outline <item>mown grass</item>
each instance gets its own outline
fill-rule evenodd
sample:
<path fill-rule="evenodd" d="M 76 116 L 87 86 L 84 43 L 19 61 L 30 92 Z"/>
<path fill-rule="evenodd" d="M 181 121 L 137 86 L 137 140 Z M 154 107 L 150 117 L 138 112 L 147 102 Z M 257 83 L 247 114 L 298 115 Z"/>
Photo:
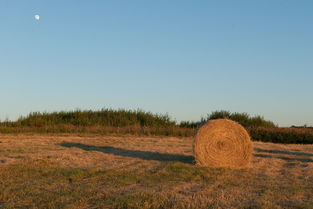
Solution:
<path fill-rule="evenodd" d="M 275 178 L 264 175 L 254 175 L 248 170 L 235 170 L 211 168 L 203 168 L 176 162 L 168 162 L 149 169 L 131 170 L 124 169 L 116 170 L 108 170 L 104 168 L 90 168 L 86 169 L 74 168 L 62 168 L 57 165 L 42 161 L 20 165 L 13 165 L 0 169 L 0 208 L 135 208 L 206 208 L 308 208 L 313 207 L 313 202 L 305 202 L 301 201 L 289 202 L 285 200 L 301 194 L 311 192 L 311 189 L 297 181 L 289 182 L 279 177 Z M 296 180 L 292 175 L 286 180 Z"/>
<path fill-rule="evenodd" d="M 46 135 L 30 135 L 2 135 L 0 147 L 0 208 L 131 208 L 170 208 L 174 209 L 185 208 L 313 208 L 313 202 L 312 195 L 313 191 L 312 164 L 312 145 L 284 145 L 265 143 L 254 143 L 255 148 L 251 166 L 247 169 L 235 170 L 223 168 L 206 168 L 195 166 L 191 152 L 193 141 L 189 138 L 161 137 L 131 137 L 71 135 L 66 136 Z"/>

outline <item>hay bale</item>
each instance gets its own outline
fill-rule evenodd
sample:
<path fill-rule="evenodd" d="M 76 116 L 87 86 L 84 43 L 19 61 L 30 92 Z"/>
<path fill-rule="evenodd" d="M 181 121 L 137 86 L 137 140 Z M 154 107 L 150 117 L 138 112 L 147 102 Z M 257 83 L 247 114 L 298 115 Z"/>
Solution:
<path fill-rule="evenodd" d="M 252 145 L 249 134 L 247 132 L 240 124 L 231 120 L 225 119 L 220 119 L 216 120 L 211 120 L 202 127 L 201 127 L 196 136 L 194 143 L 194 152 L 197 165 L 202 166 L 219 167 L 242 168 L 248 166 L 251 158 L 252 152 Z"/>

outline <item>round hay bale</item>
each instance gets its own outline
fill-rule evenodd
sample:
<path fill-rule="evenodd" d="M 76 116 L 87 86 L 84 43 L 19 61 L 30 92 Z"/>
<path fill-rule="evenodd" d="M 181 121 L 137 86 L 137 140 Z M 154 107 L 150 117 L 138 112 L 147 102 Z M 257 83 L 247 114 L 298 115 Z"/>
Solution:
<path fill-rule="evenodd" d="M 196 136 L 194 143 L 194 152 L 197 165 L 201 166 L 218 167 L 243 168 L 249 165 L 252 153 L 252 145 L 249 134 L 247 132 L 240 124 L 234 121 L 226 119 L 219 119 L 217 120 L 211 120 L 202 127 L 201 127 Z"/>

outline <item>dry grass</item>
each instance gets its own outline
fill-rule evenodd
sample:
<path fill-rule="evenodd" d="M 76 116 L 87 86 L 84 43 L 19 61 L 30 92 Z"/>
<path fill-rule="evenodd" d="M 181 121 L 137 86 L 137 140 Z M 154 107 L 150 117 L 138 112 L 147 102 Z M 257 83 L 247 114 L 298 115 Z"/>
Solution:
<path fill-rule="evenodd" d="M 194 166 L 194 159 L 192 155 L 192 138 L 115 136 L 79 135 L 23 135 L 0 135 L 0 208 L 313 208 L 313 145 L 286 145 L 257 142 L 253 144 L 254 150 L 251 168 L 236 170 L 221 168 L 206 168 Z"/>

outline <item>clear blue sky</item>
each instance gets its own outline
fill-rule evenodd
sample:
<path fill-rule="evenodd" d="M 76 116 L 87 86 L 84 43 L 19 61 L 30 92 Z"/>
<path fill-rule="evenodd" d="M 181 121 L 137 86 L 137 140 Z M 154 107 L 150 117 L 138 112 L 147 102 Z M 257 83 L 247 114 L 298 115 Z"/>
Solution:
<path fill-rule="evenodd" d="M 73 0 L 0 0 L 0 120 L 8 118 L 13 120 L 32 111 L 45 111 L 81 109 L 99 109 L 103 107 L 134 109 L 139 108 L 158 113 L 167 113 L 177 120 L 197 120 L 211 111 L 223 109 L 261 115 L 282 126 L 297 125 L 313 125 L 313 0 L 263 0 L 230 1 L 152 0 L 113 1 L 95 0 L 91 1 Z M 42 17 L 38 22 L 34 17 L 37 13 Z"/>

